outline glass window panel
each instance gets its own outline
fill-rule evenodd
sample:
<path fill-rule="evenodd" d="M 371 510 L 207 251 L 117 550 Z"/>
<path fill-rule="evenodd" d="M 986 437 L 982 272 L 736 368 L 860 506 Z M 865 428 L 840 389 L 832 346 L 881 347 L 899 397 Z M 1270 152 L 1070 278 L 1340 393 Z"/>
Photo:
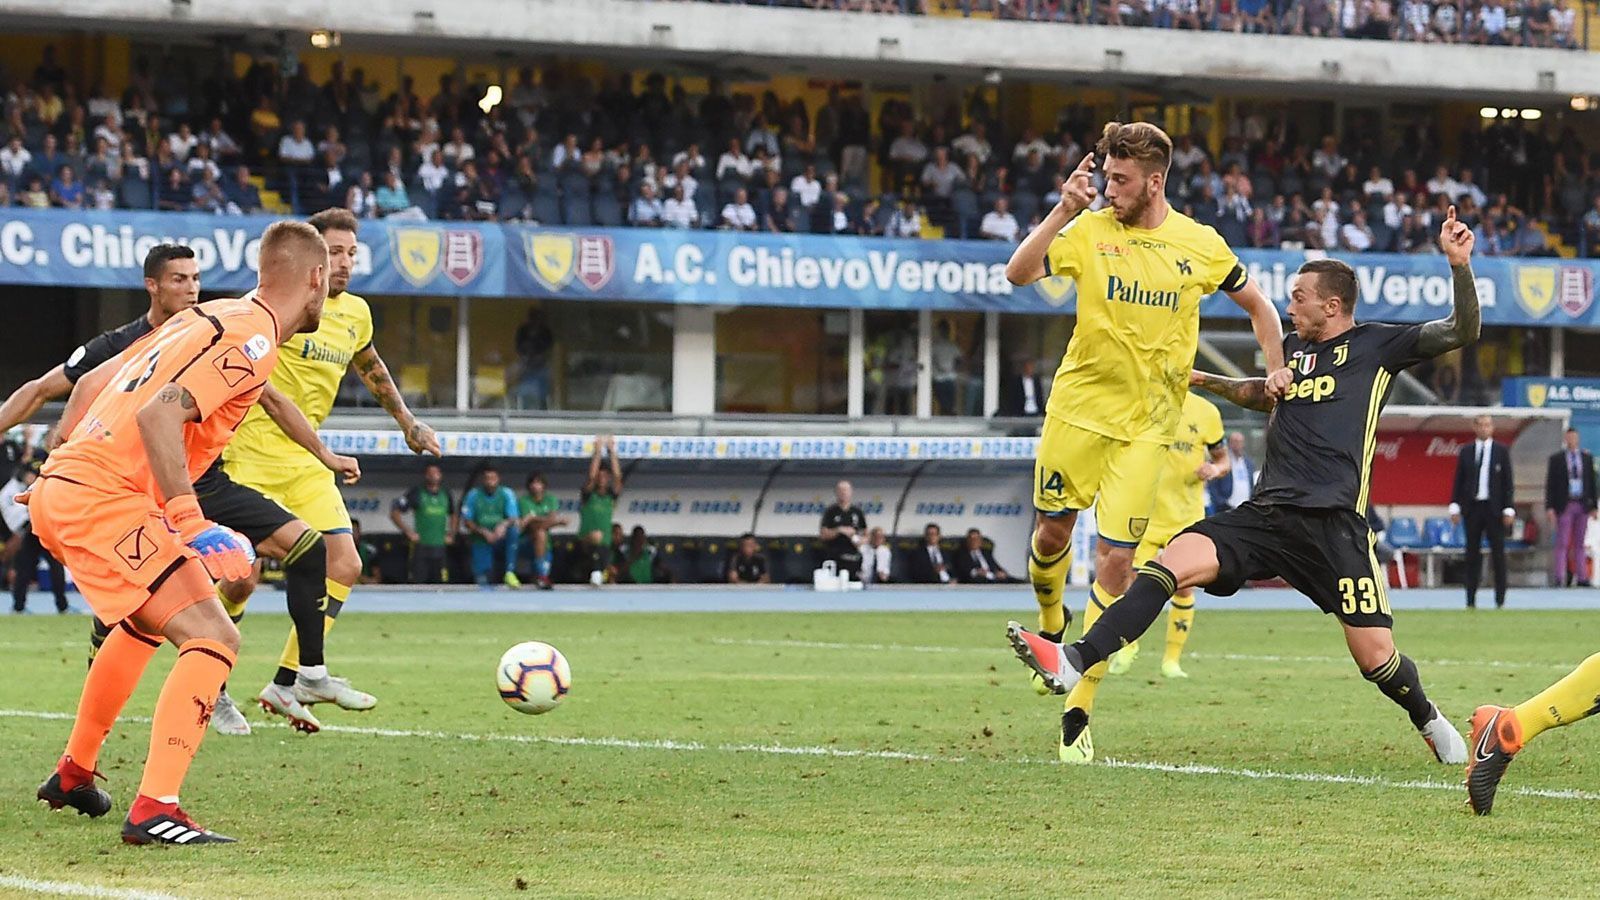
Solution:
<path fill-rule="evenodd" d="M 419 297 L 380 297 L 368 296 L 373 319 L 373 344 L 384 360 L 407 403 L 418 408 L 455 406 L 456 385 L 457 301 L 453 298 Z M 335 404 L 342 406 L 377 406 L 376 402 L 352 370 L 346 373 Z"/>
<path fill-rule="evenodd" d="M 473 302 L 469 319 L 472 408 L 548 409 L 586 411 L 665 411 L 671 408 L 674 311 L 664 304 L 492 299 Z"/>
<path fill-rule="evenodd" d="M 744 308 L 717 313 L 715 327 L 717 412 L 815 414 L 845 415 L 847 408 L 849 312 L 775 308 Z"/>
<path fill-rule="evenodd" d="M 867 415 L 912 416 L 916 411 L 918 325 L 916 312 L 907 311 L 869 311 L 864 314 L 864 410 Z"/>

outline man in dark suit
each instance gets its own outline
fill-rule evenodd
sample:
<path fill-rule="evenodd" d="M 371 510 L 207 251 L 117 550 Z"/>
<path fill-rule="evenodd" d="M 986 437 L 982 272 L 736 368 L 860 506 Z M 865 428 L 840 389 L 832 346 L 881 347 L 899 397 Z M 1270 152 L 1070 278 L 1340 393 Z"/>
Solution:
<path fill-rule="evenodd" d="M 1552 562 L 1552 583 L 1556 586 L 1589 585 L 1585 544 L 1588 516 L 1597 509 L 1598 496 L 1593 455 L 1580 448 L 1578 431 L 1569 428 L 1564 436 L 1564 449 L 1550 457 L 1547 471 L 1545 504 L 1548 521 L 1555 536 L 1555 544 Z"/>
<path fill-rule="evenodd" d="M 951 584 L 954 580 L 953 569 L 940 546 L 941 530 L 937 524 L 929 523 L 925 526 L 923 544 L 909 552 L 909 570 L 911 583 L 924 584 Z"/>
<path fill-rule="evenodd" d="M 1465 521 L 1465 587 L 1467 608 L 1474 608 L 1481 574 L 1481 546 L 1486 535 L 1490 545 L 1496 608 L 1504 606 L 1506 590 L 1506 531 L 1514 518 L 1513 477 L 1508 447 L 1493 440 L 1493 421 L 1489 415 L 1478 415 L 1474 421 L 1475 440 L 1460 449 L 1449 511 L 1453 523 Z"/>
<path fill-rule="evenodd" d="M 998 416 L 1017 418 L 1039 418 L 1044 415 L 1045 399 L 1042 382 L 1037 373 L 1035 359 L 1028 358 L 1021 361 L 1020 371 L 1003 382 Z"/>
<path fill-rule="evenodd" d="M 957 556 L 957 576 L 962 583 L 979 584 L 1013 583 L 1017 581 L 999 566 L 992 552 L 983 547 L 983 535 L 978 528 L 970 528 L 967 532 L 964 546 Z"/>

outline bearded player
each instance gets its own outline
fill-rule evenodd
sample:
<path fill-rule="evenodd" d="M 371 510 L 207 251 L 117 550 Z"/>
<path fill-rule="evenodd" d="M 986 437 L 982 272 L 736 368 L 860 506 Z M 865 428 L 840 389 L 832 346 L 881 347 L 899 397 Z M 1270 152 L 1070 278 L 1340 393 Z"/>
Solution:
<path fill-rule="evenodd" d="M 1124 598 L 1070 647 L 1028 632 L 1015 622 L 1008 624 L 1008 639 L 1021 660 L 1058 692 L 1066 692 L 1087 671 L 1142 634 L 1176 592 L 1200 586 L 1225 597 L 1250 581 L 1279 576 L 1340 622 L 1349 651 L 1364 677 L 1405 712 L 1440 763 L 1466 763 L 1467 744 L 1424 691 L 1416 663 L 1396 649 L 1385 574 L 1375 555 L 1375 538 L 1366 520 L 1378 423 L 1397 373 L 1477 341 L 1482 319 L 1470 259 L 1475 237 L 1450 206 L 1441 227 L 1440 246 L 1451 266 L 1454 305 L 1449 317 L 1414 325 L 1356 323 L 1354 315 L 1359 288 L 1355 271 L 1341 260 L 1317 259 L 1302 264 L 1292 285 L 1289 312 L 1295 331 L 1283 343 L 1296 377 L 1280 400 L 1270 397 L 1265 379 L 1230 379 L 1194 371 L 1193 384 L 1244 407 L 1269 412 L 1265 460 L 1254 496 L 1244 504 L 1189 526 L 1140 572 Z"/>
<path fill-rule="evenodd" d="M 413 416 L 373 344 L 373 321 L 367 301 L 347 290 L 357 256 L 357 218 L 347 210 L 334 207 L 310 218 L 309 223 L 325 239 L 329 250 L 329 295 L 315 333 L 294 335 L 282 348 L 281 360 L 270 383 L 300 409 L 315 428 L 330 414 L 341 380 L 352 367 L 381 406 L 394 417 L 413 452 L 439 455 L 440 448 L 433 430 Z M 277 502 L 322 534 L 327 550 L 326 608 L 322 624 L 324 631 L 331 629 L 361 574 L 360 558 L 353 537 L 350 517 L 334 477 L 261 410 L 251 410 L 239 428 L 239 436 L 223 452 L 224 469 L 233 480 Z M 264 710 L 294 719 L 296 703 L 310 705 L 326 698 L 311 690 L 304 673 L 298 673 L 298 631 L 292 628 L 276 675 L 257 697 Z M 366 710 L 376 705 L 376 697 L 353 688 L 345 679 L 330 676 L 335 686 L 333 702 L 343 709 Z M 224 588 L 230 613 L 241 616 L 255 581 Z"/>
<path fill-rule="evenodd" d="M 278 358 L 278 345 L 294 334 L 316 330 L 327 289 L 327 249 L 317 231 L 303 223 L 279 222 L 266 229 L 260 244 L 260 283 L 252 296 L 186 310 L 112 361 L 117 370 L 46 464 L 28 500 L 34 528 L 42 544 L 72 571 L 86 602 L 113 630 L 90 668 L 65 753 L 36 795 L 54 809 L 70 806 L 94 818 L 110 812 L 112 797 L 94 784 L 99 753 L 111 729 L 163 639 L 176 645 L 179 655 L 157 699 L 143 777 L 122 829 L 123 841 L 136 844 L 198 845 L 233 841 L 196 824 L 178 804 L 181 785 L 203 738 L 219 691 L 236 659 L 240 634 L 214 593 L 213 580 L 245 576 L 253 559 L 247 539 L 204 518 L 192 482 L 209 467 L 264 388 Z"/>
<path fill-rule="evenodd" d="M 1014 252 L 1005 272 L 1013 284 L 1024 285 L 1048 276 L 1073 278 L 1077 288 L 1077 321 L 1072 338 L 1054 379 L 1034 468 L 1035 526 L 1029 556 L 1029 572 L 1039 610 L 1040 632 L 1059 642 L 1068 623 L 1062 595 L 1069 564 L 1070 539 L 1078 511 L 1095 505 L 1098 528 L 1094 579 L 1085 616 L 1085 629 L 1130 586 L 1134 550 L 1148 530 L 1167 447 L 1173 442 L 1197 347 L 1200 300 L 1220 290 L 1247 312 L 1267 363 L 1269 391 L 1280 392 L 1291 381 L 1282 356 L 1282 329 L 1277 312 L 1216 231 L 1172 209 L 1164 197 L 1172 153 L 1171 138 L 1151 123 L 1112 123 L 1065 183 L 1060 201 Z M 1106 666 L 1085 674 L 1066 701 L 1059 752 L 1066 761 L 1087 724 L 1087 713 Z M 1090 179 L 1098 159 L 1104 164 L 1106 207 L 1090 212 L 1098 194 Z"/>

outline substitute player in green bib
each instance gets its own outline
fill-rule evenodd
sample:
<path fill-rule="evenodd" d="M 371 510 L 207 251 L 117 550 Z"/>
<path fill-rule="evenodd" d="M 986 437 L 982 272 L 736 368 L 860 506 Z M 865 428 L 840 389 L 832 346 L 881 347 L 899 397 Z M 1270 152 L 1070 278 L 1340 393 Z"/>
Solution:
<path fill-rule="evenodd" d="M 544 590 L 552 589 L 549 530 L 554 527 L 567 524 L 568 520 L 558 514 L 559 502 L 548 493 L 546 480 L 541 473 L 532 473 L 526 481 L 527 492 L 518 499 L 521 532 L 529 545 L 534 563 L 537 588 Z"/>
<path fill-rule="evenodd" d="M 1038 447 L 1034 476 L 1035 527 L 1028 564 L 1043 634 L 1064 635 L 1067 619 L 1061 596 L 1069 567 L 1069 541 L 1078 512 L 1094 504 L 1099 533 L 1087 619 L 1116 601 L 1132 582 L 1132 554 L 1149 526 L 1167 446 L 1172 444 L 1197 347 L 1201 300 L 1220 289 L 1248 313 L 1267 364 L 1269 389 L 1280 393 L 1292 379 L 1283 362 L 1280 316 L 1216 231 L 1170 208 L 1164 194 L 1172 153 L 1171 139 L 1155 124 L 1112 122 L 1064 185 L 1061 200 L 1015 251 L 1005 272 L 1014 285 L 1027 285 L 1048 276 L 1072 278 L 1078 291 L 1075 331 L 1054 380 Z M 1064 759 L 1087 721 L 1086 710 L 1106 667 L 1087 673 L 1066 703 L 1060 752 Z M 1105 179 L 1105 206 L 1091 211 L 1099 195 L 1090 178 L 1099 160 Z"/>
<path fill-rule="evenodd" d="M 622 492 L 622 475 L 613 436 L 596 435 L 586 482 L 580 497 L 579 534 L 589 555 L 589 582 L 595 586 L 603 585 L 612 547 L 612 530 L 616 500 Z"/>

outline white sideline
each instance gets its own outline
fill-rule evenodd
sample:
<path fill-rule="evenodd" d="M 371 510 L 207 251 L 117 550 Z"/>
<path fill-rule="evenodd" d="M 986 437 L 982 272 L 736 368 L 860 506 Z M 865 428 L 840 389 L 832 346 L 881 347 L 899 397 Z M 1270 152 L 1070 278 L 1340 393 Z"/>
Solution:
<path fill-rule="evenodd" d="M 1021 758 L 993 760 L 955 756 L 941 756 L 890 750 L 867 750 L 817 746 L 794 746 L 775 744 L 714 744 L 666 739 L 653 740 L 466 733 L 352 726 L 323 725 L 322 731 L 367 736 L 432 739 L 480 743 L 503 743 L 685 752 L 753 753 L 766 755 L 888 760 L 956 764 L 994 762 L 1003 764 L 1060 765 L 1054 760 Z M 1095 761 L 1095 766 L 1185 775 L 1363 786 L 1409 790 L 1464 791 L 1462 783 L 1427 780 L 1395 780 L 1374 776 L 1221 767 L 1201 764 L 1184 764 L 1108 759 Z M 1600 793 L 1571 789 L 1542 789 L 1522 787 L 1502 792 L 1520 796 L 1581 801 L 1600 801 Z M 71 714 L 56 712 L 0 709 L 0 718 L 71 719 Z M 149 717 L 124 717 L 120 722 L 149 723 Z M 255 724 L 286 728 L 287 724 L 274 721 Z"/>
<path fill-rule="evenodd" d="M 858 651 L 893 651 L 927 653 L 978 653 L 1006 656 L 1010 651 L 998 642 L 994 648 L 862 643 L 821 642 L 797 640 L 713 638 L 708 641 L 715 645 Z M 1348 656 L 1296 656 L 1288 655 L 1186 652 L 1188 658 L 1236 661 L 1352 664 Z M 1577 661 L 1545 663 L 1489 660 L 1416 659 L 1418 666 L 1466 666 L 1501 669 L 1550 669 L 1569 670 Z"/>
<path fill-rule="evenodd" d="M 49 895 L 100 898 L 114 898 L 118 900 L 179 900 L 175 895 L 134 889 L 114 888 L 78 883 L 43 880 L 0 873 L 0 888 L 13 889 L 24 892 Z"/>

